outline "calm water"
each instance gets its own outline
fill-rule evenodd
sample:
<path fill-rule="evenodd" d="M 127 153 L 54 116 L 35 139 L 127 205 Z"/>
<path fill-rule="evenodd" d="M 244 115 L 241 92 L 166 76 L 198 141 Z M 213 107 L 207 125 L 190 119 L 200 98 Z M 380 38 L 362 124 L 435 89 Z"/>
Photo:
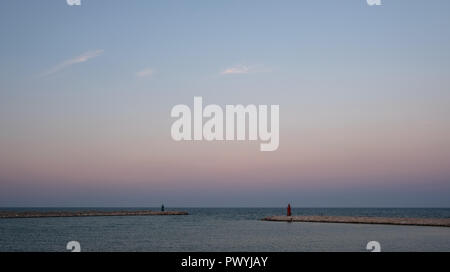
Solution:
<path fill-rule="evenodd" d="M 258 220 L 266 216 L 284 214 L 284 209 L 262 208 L 183 208 L 169 210 L 184 210 L 190 212 L 189 216 L 156 216 L 48 218 L 0 219 L 0 251 L 66 251 L 65 247 L 68 241 L 75 240 L 80 242 L 82 251 L 364 251 L 368 241 L 376 240 L 381 243 L 382 251 L 450 251 L 450 228 L 434 227 L 315 223 L 266 222 Z M 450 209 L 371 209 L 335 208 L 331 209 L 315 208 L 293 209 L 293 214 L 321 215 L 379 216 L 386 217 L 419 217 L 450 218 Z M 81 209 L 66 208 L 48 209 L 0 209 L 3 210 L 93 210 L 85 208 Z M 95 210 L 121 210 L 117 208 L 98 208 Z M 127 208 L 123 210 L 134 210 Z"/>

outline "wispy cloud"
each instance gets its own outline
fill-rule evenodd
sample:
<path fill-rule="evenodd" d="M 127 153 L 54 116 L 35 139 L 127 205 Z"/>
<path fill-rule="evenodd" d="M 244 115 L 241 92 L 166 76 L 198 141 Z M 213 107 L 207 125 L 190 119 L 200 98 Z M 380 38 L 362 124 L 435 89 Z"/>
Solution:
<path fill-rule="evenodd" d="M 94 51 L 89 51 L 82 54 L 73 58 L 66 60 L 56 65 L 40 74 L 38 77 L 45 77 L 56 73 L 75 64 L 82 63 L 99 56 L 105 51 L 103 50 L 96 50 Z"/>
<path fill-rule="evenodd" d="M 262 65 L 236 65 L 222 71 L 220 74 L 223 75 L 243 74 L 247 74 L 262 73 L 269 72 L 272 70 Z"/>
<path fill-rule="evenodd" d="M 250 71 L 250 67 L 245 65 L 239 65 L 235 66 L 228 68 L 221 72 L 222 75 L 239 74 L 248 74 Z"/>
<path fill-rule="evenodd" d="M 136 76 L 139 77 L 150 77 L 154 74 L 154 70 L 150 68 L 145 68 L 147 69 L 144 69 L 136 73 Z"/>

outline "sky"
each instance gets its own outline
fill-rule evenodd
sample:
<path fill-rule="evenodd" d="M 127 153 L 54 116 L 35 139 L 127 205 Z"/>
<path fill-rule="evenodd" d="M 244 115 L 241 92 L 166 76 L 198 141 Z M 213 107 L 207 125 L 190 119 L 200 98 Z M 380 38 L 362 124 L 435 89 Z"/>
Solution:
<path fill-rule="evenodd" d="M 0 18 L 0 206 L 146 206 L 239 207 L 273 207 L 291 204 L 297 207 L 450 207 L 450 1 L 383 0 L 381 6 L 370 6 L 363 0 L 267 1 L 263 0 L 121 1 L 81 0 L 81 6 L 68 6 L 65 0 L 10 0 L 1 2 Z M 170 135 L 172 107 L 179 104 L 193 105 L 193 96 L 202 96 L 204 104 L 280 105 L 280 146 L 275 152 L 260 152 L 258 141 L 173 141 Z"/>

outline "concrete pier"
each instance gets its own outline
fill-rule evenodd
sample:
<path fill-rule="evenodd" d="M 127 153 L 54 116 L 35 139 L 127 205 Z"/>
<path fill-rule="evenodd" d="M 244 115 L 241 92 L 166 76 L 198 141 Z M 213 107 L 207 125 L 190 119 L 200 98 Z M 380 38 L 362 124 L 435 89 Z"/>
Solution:
<path fill-rule="evenodd" d="M 27 212 L 10 212 L 0 211 L 0 218 L 31 218 L 54 217 L 75 217 L 98 216 L 138 216 L 177 215 L 188 215 L 188 213 L 184 211 L 159 211 L 143 210 L 138 211 L 72 211 L 62 211 L 40 212 L 33 211 Z"/>
<path fill-rule="evenodd" d="M 272 216 L 261 219 L 267 221 L 290 222 L 309 222 L 332 223 L 340 223 L 363 224 L 375 224 L 398 225 L 430 226 L 446 227 L 450 227 L 450 218 L 396 218 L 374 217 L 364 217 L 342 216 Z"/>

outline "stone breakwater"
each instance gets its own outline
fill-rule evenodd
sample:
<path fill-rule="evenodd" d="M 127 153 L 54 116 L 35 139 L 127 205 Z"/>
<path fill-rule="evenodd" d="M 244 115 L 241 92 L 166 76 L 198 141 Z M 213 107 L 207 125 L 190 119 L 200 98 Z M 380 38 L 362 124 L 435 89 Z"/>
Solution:
<path fill-rule="evenodd" d="M 368 217 L 340 216 L 272 216 L 261 219 L 264 221 L 292 222 L 309 222 L 332 223 L 339 223 L 362 224 L 375 224 L 398 225 L 430 226 L 446 227 L 450 227 L 450 218 L 400 218 Z"/>
<path fill-rule="evenodd" d="M 188 215 L 188 213 L 183 211 L 160 211 L 142 210 L 140 211 L 62 211 L 40 212 L 33 211 L 25 212 L 0 212 L 0 218 L 32 218 L 55 217 L 75 217 L 98 216 L 138 216 L 177 215 Z"/>

